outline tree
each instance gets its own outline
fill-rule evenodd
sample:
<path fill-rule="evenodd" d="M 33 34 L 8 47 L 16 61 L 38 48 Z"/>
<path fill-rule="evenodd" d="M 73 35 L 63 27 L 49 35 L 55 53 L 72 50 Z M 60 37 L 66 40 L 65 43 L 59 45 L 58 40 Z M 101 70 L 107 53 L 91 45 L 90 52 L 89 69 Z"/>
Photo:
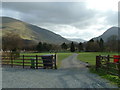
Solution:
<path fill-rule="evenodd" d="M 70 51 L 73 52 L 75 51 L 75 47 L 73 42 L 72 42 L 70 47 Z"/>
<path fill-rule="evenodd" d="M 61 46 L 60 45 L 52 44 L 51 51 L 52 52 L 56 52 L 61 51 Z"/>
<path fill-rule="evenodd" d="M 66 50 L 68 47 L 66 44 L 67 43 L 63 43 L 61 46 L 61 48 Z"/>
<path fill-rule="evenodd" d="M 109 51 L 118 51 L 118 46 L 119 48 L 118 44 L 118 40 L 119 41 L 116 35 L 114 35 L 110 36 L 107 40 L 106 45 L 106 50 Z"/>
<path fill-rule="evenodd" d="M 39 42 L 37 46 L 36 47 L 37 51 L 39 52 L 46 51 L 50 51 L 52 48 L 52 44 L 50 44 Z"/>
<path fill-rule="evenodd" d="M 95 40 L 91 39 L 86 43 L 86 51 L 90 52 L 95 50 L 92 49 L 94 49 L 93 45 L 94 47 L 94 41 Z"/>
<path fill-rule="evenodd" d="M 78 45 L 78 49 L 80 51 L 78 52 L 83 51 L 83 43 L 80 42 Z"/>
<path fill-rule="evenodd" d="M 43 43 L 43 51 L 50 51 L 52 47 L 52 45 L 51 44 Z"/>
<path fill-rule="evenodd" d="M 38 52 L 42 52 L 43 48 L 43 46 L 41 42 L 39 42 L 37 46 L 36 47 L 36 48 Z"/>
<path fill-rule="evenodd" d="M 92 42 L 94 41 L 90 42 L 88 41 L 86 44 L 86 51 L 91 52 L 95 52 L 100 50 L 99 45 L 97 42 L 97 41 Z"/>
<path fill-rule="evenodd" d="M 92 39 L 87 42 L 94 42 L 94 40 Z"/>
<path fill-rule="evenodd" d="M 103 51 L 104 49 L 104 40 L 101 38 L 99 42 L 100 51 Z"/>
<path fill-rule="evenodd" d="M 36 47 L 38 45 L 35 41 L 24 39 L 23 41 L 24 43 L 24 47 L 23 45 L 22 50 L 29 51 L 36 51 L 37 50 Z"/>
<path fill-rule="evenodd" d="M 22 48 L 23 46 L 23 41 L 18 34 L 12 33 L 7 33 L 6 35 L 2 37 L 2 49 L 5 50 L 10 50 L 10 51 L 14 50 L 18 50 Z"/>

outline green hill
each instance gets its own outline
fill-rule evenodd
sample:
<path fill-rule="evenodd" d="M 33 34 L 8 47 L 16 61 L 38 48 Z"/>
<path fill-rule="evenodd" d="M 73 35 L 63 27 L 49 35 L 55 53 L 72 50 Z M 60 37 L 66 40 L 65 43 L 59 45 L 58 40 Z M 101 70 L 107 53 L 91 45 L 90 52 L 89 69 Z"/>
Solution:
<path fill-rule="evenodd" d="M 106 43 L 110 38 L 111 38 L 115 37 L 117 37 L 115 38 L 120 40 L 119 34 L 120 32 L 120 28 L 118 27 L 112 27 L 108 29 L 103 33 L 103 34 L 97 37 L 93 38 L 95 40 L 100 40 L 101 37 Z"/>
<path fill-rule="evenodd" d="M 8 33 L 12 33 L 10 34 L 14 33 L 17 34 L 23 39 L 27 40 L 31 40 L 37 42 L 37 43 L 41 41 L 42 42 L 44 42 L 54 44 L 60 44 L 64 42 L 69 43 L 70 43 L 70 41 L 66 39 L 61 36 L 50 31 L 43 28 L 41 28 L 37 26 L 24 22 L 19 20 L 8 17 L 1 17 L 0 19 L 2 19 L 2 25 L 0 25 L 2 29 L 2 36 L 6 35 Z"/>

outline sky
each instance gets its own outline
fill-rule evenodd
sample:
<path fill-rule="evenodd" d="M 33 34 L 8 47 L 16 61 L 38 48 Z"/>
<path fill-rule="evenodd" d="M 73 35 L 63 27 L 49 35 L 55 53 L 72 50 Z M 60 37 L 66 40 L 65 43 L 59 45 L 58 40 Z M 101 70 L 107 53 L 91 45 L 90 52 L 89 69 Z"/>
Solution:
<path fill-rule="evenodd" d="M 65 2 L 59 1 L 61 2 L 56 2 L 55 0 L 51 2 L 40 2 L 33 0 L 35 1 L 32 0 L 32 2 L 29 0 L 29 2 L 9 2 L 2 2 L 2 7 L 0 10 L 1 11 L 0 16 L 5 16 L 15 18 L 31 24 L 33 24 L 43 28 L 47 29 L 60 35 L 66 38 L 78 38 L 86 40 L 90 40 L 91 38 L 96 37 L 100 35 L 104 32 L 109 28 L 113 26 L 118 26 L 118 1 L 120 0 L 84 0 L 73 2 Z"/>

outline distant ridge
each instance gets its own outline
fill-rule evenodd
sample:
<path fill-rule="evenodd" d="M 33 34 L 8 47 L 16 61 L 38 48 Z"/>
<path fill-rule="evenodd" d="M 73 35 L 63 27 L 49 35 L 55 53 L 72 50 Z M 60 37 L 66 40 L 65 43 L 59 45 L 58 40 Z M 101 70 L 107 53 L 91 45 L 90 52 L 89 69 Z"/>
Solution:
<path fill-rule="evenodd" d="M 78 43 L 82 42 L 82 43 L 87 41 L 79 38 L 67 38 L 68 40 L 73 41 Z"/>

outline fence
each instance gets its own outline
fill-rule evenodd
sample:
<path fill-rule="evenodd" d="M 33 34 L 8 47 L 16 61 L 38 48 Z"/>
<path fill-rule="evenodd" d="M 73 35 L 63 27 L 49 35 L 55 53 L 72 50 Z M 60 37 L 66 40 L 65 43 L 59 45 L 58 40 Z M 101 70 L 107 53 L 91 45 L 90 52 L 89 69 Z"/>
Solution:
<path fill-rule="evenodd" d="M 99 55 L 100 56 L 96 56 L 96 69 L 97 71 L 102 70 L 106 71 L 106 73 L 114 75 L 119 77 L 120 79 L 120 58 L 111 57 L 110 55 L 105 56 Z M 118 62 L 114 62 L 114 59 L 118 59 Z"/>
<path fill-rule="evenodd" d="M 16 66 L 20 66 L 24 68 L 27 67 L 38 69 L 39 68 L 49 68 L 54 69 L 52 68 L 57 69 L 56 60 L 56 54 L 54 55 L 40 55 L 42 56 L 38 55 L 30 55 L 32 56 L 28 55 L 20 55 L 19 57 L 15 57 L 11 55 L 12 56 L 2 56 L 1 65 L 4 66 L 9 66 L 13 67 Z"/>

